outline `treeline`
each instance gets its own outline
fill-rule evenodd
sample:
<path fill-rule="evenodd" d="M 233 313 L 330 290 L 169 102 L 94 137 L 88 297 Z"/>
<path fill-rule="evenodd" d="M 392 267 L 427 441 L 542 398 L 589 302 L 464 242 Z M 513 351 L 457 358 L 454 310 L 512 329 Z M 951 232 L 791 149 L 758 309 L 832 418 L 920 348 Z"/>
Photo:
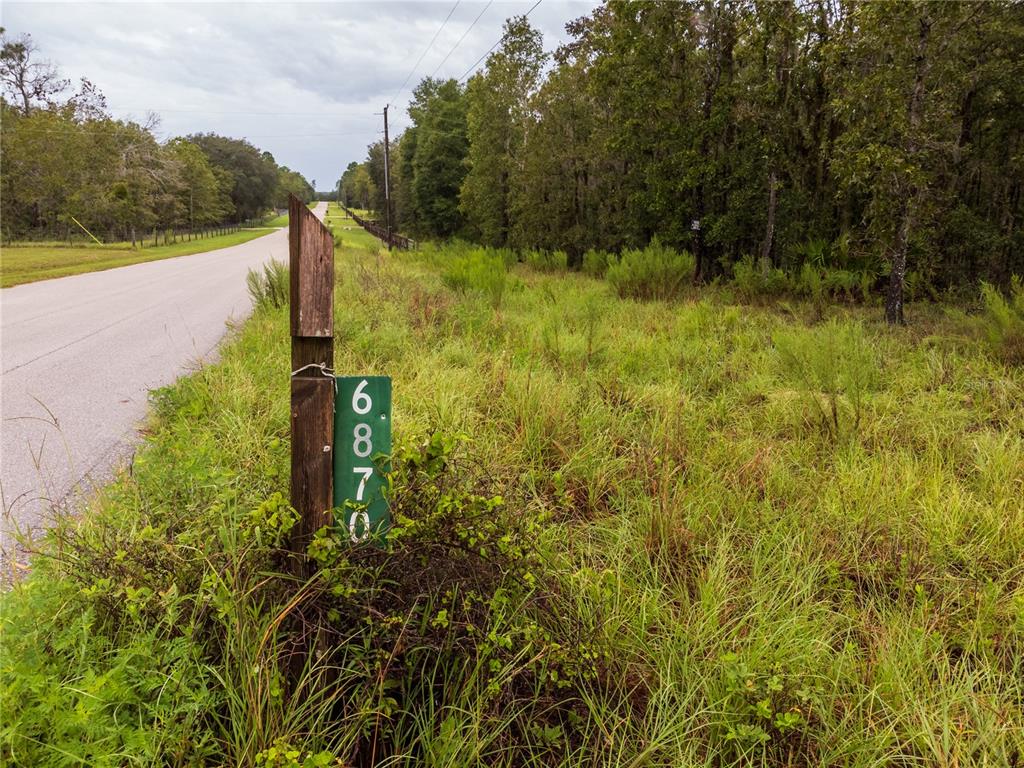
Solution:
<path fill-rule="evenodd" d="M 144 124 L 111 118 L 104 97 L 94 85 L 85 79 L 74 92 L 52 64 L 41 59 L 29 35 L 11 40 L 4 35 L 0 52 L 0 81 L 3 87 L 0 142 L 3 164 L 0 199 L 3 238 L 56 237 L 78 228 L 73 219 L 103 236 L 132 241 L 155 229 L 192 228 L 259 217 L 271 208 L 286 207 L 289 192 L 309 202 L 315 191 L 300 174 L 276 163 L 272 155 L 245 141 L 211 134 L 197 134 L 161 142 L 154 136 L 155 118 Z"/>
<path fill-rule="evenodd" d="M 777 270 L 795 276 L 805 267 L 843 270 L 887 293 L 887 317 L 900 322 L 905 289 L 924 295 L 988 281 L 1006 285 L 1012 274 L 1024 272 L 1024 199 L 1024 4 L 1011 2 L 866 2 L 843 0 L 704 2 L 614 0 L 566 26 L 572 39 L 550 57 L 524 17 L 508 20 L 503 41 L 469 82 L 423 80 L 408 110 L 413 123 L 391 146 L 393 213 L 397 227 L 417 236 L 463 237 L 491 246 L 565 251 L 576 266 L 590 249 L 617 252 L 652 241 L 693 254 L 695 282 L 731 277 L 739 264 L 769 279 Z M 383 210 L 383 146 L 377 143 L 364 163 L 350 165 L 342 179 L 342 195 L 353 205 Z"/>

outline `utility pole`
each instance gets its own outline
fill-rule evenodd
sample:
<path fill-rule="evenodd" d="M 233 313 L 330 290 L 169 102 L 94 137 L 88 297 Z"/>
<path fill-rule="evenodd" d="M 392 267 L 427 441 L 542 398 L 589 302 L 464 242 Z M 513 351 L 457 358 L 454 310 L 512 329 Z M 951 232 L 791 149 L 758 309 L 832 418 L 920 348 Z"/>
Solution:
<path fill-rule="evenodd" d="M 392 241 L 391 230 L 390 172 L 389 163 L 389 144 L 388 121 L 388 105 L 385 105 L 383 114 L 384 118 L 384 160 L 385 182 L 385 203 L 386 207 L 385 218 L 385 224 L 388 249 L 391 250 Z"/>

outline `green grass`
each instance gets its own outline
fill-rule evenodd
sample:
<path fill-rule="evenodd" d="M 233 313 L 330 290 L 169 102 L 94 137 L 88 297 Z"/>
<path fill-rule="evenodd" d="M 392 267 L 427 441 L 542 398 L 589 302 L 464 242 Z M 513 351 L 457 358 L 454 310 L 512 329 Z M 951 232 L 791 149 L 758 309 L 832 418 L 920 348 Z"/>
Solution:
<path fill-rule="evenodd" d="M 129 245 L 69 247 L 50 245 L 4 245 L 0 259 L 0 287 L 7 287 L 36 281 L 114 268 L 139 263 L 193 254 L 237 245 L 267 234 L 268 229 L 245 229 L 234 232 L 203 239 L 137 249 L 132 249 Z"/>
<path fill-rule="evenodd" d="M 324 578 L 303 586 L 274 575 L 287 516 L 289 339 L 287 310 L 266 305 L 228 343 L 219 362 L 159 393 L 150 436 L 127 474 L 102 492 L 82 525 L 60 527 L 30 577 L 2 598 L 0 757 L 11 764 L 231 764 L 298 765 L 279 756 L 288 749 L 350 764 L 457 766 L 1011 766 L 1024 757 L 1024 370 L 1000 362 L 969 326 L 938 308 L 918 309 L 911 328 L 887 329 L 875 307 L 825 309 L 792 303 L 779 309 L 735 305 L 726 291 L 686 289 L 675 303 L 620 299 L 603 280 L 513 267 L 496 303 L 490 280 L 444 285 L 452 260 L 476 257 L 443 249 L 383 258 L 375 247 L 338 249 L 335 367 L 342 374 L 387 374 L 394 379 L 394 425 L 404 532 L 389 550 L 332 555 L 332 538 L 322 543 Z M 463 463 L 485 497 L 498 490 L 510 515 L 490 534 L 463 519 L 423 534 L 436 509 L 402 501 L 417 482 L 417 452 L 430 434 L 468 436 Z M 321 668 L 302 677 L 318 696 L 301 703 L 284 694 L 276 661 L 298 617 L 331 640 Z M 502 587 L 469 585 L 466 551 L 437 542 L 469 530 L 477 547 L 528 547 L 537 588 L 524 588 L 518 565 L 480 555 L 511 574 Z M 483 629 L 467 630 L 458 596 L 485 595 Z M 450 490 L 437 510 L 465 502 Z"/>
<path fill-rule="evenodd" d="M 346 214 L 336 202 L 329 202 L 325 222 L 332 232 L 338 245 L 344 247 L 362 248 L 371 250 L 375 250 L 382 246 L 380 240 L 365 230 Z"/>
<path fill-rule="evenodd" d="M 270 219 L 264 223 L 264 226 L 278 228 L 287 227 L 289 223 L 289 213 L 284 213 Z"/>
<path fill-rule="evenodd" d="M 289 222 L 289 214 L 286 212 L 267 220 L 263 226 L 279 228 L 287 227 Z M 307 204 L 307 208 L 314 209 L 319 203 L 319 201 L 313 201 Z"/>

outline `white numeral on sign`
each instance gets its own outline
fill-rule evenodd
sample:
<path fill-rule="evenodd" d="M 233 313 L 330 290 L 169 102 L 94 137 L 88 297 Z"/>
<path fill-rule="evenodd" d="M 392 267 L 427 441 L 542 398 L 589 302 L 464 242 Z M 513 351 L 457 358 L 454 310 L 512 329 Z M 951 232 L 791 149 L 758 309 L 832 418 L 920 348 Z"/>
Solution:
<path fill-rule="evenodd" d="M 348 525 L 351 539 L 354 543 L 362 542 L 369 538 L 370 534 L 370 523 L 368 513 L 364 510 L 357 510 L 352 512 Z M 361 527 L 361 531 L 357 532 L 357 527 Z"/>
<path fill-rule="evenodd" d="M 363 476 L 358 485 L 356 500 L 360 502 L 364 500 L 365 487 L 367 482 L 371 479 L 373 472 L 373 467 L 355 467 L 352 471 L 358 474 L 362 474 Z"/>
<path fill-rule="evenodd" d="M 368 540 L 371 535 L 371 525 L 368 511 L 364 509 L 351 511 L 348 523 L 351 542 L 358 543 Z M 373 451 L 371 426 L 367 423 L 359 423 L 354 426 L 352 450 L 356 457 L 363 459 L 368 458 Z M 355 414 L 365 416 L 373 409 L 372 397 L 365 391 L 369 383 L 367 379 L 362 379 L 352 394 L 351 406 Z M 370 466 L 353 467 L 353 472 L 360 477 L 356 493 L 356 502 L 365 502 L 367 482 L 371 480 L 374 474 L 374 467 Z"/>
<path fill-rule="evenodd" d="M 368 381 L 364 378 L 354 391 L 352 401 L 352 408 L 355 413 L 359 415 L 364 415 L 370 411 L 373 405 L 370 396 L 362 390 L 368 385 Z"/>
<path fill-rule="evenodd" d="M 372 442 L 371 444 L 372 430 L 368 424 L 362 423 L 356 425 L 353 431 L 354 438 L 353 451 L 359 458 L 366 458 L 371 454 L 372 450 Z"/>

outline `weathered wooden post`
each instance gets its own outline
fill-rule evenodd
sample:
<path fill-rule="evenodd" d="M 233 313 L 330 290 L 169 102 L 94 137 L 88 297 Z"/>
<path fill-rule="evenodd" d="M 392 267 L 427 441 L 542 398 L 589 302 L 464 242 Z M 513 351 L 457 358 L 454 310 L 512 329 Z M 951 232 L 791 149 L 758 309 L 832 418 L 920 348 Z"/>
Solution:
<path fill-rule="evenodd" d="M 308 545 L 316 531 L 331 522 L 334 406 L 333 347 L 333 297 L 334 275 L 333 240 L 331 234 L 298 198 L 289 196 L 290 322 L 292 347 L 291 368 L 291 504 L 301 517 L 292 531 L 290 544 L 293 560 L 293 572 L 302 579 L 312 574 L 305 554 Z"/>

